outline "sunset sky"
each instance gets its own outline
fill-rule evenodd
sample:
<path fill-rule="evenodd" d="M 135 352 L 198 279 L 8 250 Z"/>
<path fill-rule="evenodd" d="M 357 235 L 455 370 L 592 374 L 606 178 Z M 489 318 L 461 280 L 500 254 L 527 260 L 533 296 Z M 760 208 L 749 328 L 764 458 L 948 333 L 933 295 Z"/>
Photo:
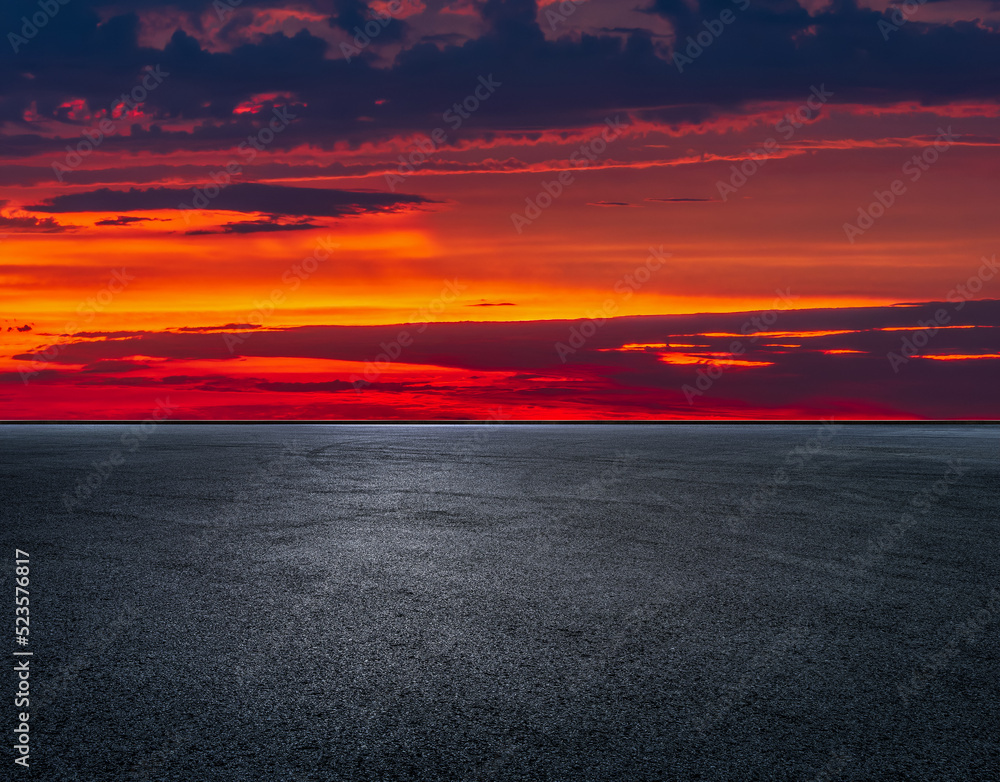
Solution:
<path fill-rule="evenodd" d="M 8 0 L 0 11 L 0 318 L 0 417 L 11 419 L 144 419 L 163 407 L 176 419 L 351 419 L 1000 418 L 996 392 L 1000 375 L 1000 190 L 1000 5 L 976 0 L 942 0 L 910 5 L 833 0 L 568 0 L 564 3 L 490 0 L 260 0 Z"/>

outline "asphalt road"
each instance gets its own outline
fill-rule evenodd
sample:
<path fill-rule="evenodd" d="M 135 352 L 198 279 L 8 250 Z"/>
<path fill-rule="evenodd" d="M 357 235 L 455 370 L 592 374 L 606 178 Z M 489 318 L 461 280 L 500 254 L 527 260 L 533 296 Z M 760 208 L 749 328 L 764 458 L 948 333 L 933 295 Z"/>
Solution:
<path fill-rule="evenodd" d="M 202 426 L 169 425 L 144 434 L 123 426 L 0 426 L 0 505 L 5 583 L 12 587 L 14 546 L 31 552 L 31 776 L 14 766 L 14 780 L 552 780 L 1000 780 L 1000 542 L 1000 430 L 994 427 L 908 426 Z M 7 763 L 16 711 L 6 698 Z"/>

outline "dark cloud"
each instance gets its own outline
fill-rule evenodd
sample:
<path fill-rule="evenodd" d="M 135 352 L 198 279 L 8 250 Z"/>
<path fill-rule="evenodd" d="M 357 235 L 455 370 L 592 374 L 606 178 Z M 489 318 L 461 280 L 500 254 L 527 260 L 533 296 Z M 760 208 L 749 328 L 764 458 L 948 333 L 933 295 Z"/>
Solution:
<path fill-rule="evenodd" d="M 133 331 L 122 331 L 104 332 L 82 332 L 65 333 L 57 335 L 62 338 L 72 337 L 82 339 L 92 339 L 97 338 L 111 340 L 129 338 L 151 333 L 151 332 L 141 330 Z"/>
<path fill-rule="evenodd" d="M 147 370 L 151 367 L 149 364 L 144 362 L 121 360 L 101 360 L 85 366 L 78 371 L 85 373 L 95 373 L 99 374 L 106 373 L 124 373 Z"/>
<path fill-rule="evenodd" d="M 484 20 L 490 24 L 495 35 L 500 38 L 524 44 L 541 42 L 542 36 L 536 21 L 537 7 L 535 0 L 487 0 L 483 6 L 482 13 Z"/>
<path fill-rule="evenodd" d="M 220 326 L 196 327 L 181 327 L 175 330 L 181 332 L 206 332 L 229 331 L 257 329 L 262 327 L 258 324 L 236 323 L 231 323 Z"/>
<path fill-rule="evenodd" d="M 389 67 L 378 67 L 361 57 L 347 63 L 327 42 L 308 33 L 263 35 L 226 51 L 209 51 L 178 28 L 162 51 L 139 45 L 137 17 L 127 12 L 101 22 L 94 3 L 73 0 L 15 55 L 11 46 L 0 47 L 0 119 L 26 129 L 0 139 L 0 157 L 63 151 L 64 139 L 43 139 L 21 119 L 30 106 L 42 117 L 56 118 L 70 98 L 84 98 L 93 109 L 106 107 L 139 82 L 144 67 L 158 65 L 170 75 L 148 95 L 143 111 L 159 118 L 194 121 L 189 130 L 134 129 L 106 140 L 107 150 L 232 150 L 265 123 L 268 115 L 233 115 L 233 108 L 255 95 L 289 93 L 295 119 L 269 146 L 275 151 L 309 143 L 326 149 L 411 132 L 428 132 L 441 124 L 441 114 L 476 87 L 476 77 L 492 75 L 503 85 L 460 129 L 463 138 L 501 131 L 583 127 L 620 112 L 663 123 L 699 122 L 735 110 L 752 101 L 805 100 L 809 85 L 823 85 L 835 94 L 831 102 L 878 104 L 905 101 L 934 105 L 959 100 L 996 100 L 1000 81 L 1000 31 L 975 22 L 935 24 L 913 19 L 885 40 L 876 25 L 887 16 L 841 0 L 812 15 L 793 0 L 755 0 L 744 10 L 730 0 L 702 0 L 695 7 L 682 0 L 658 0 L 648 9 L 677 27 L 679 48 L 727 9 L 737 15 L 721 37 L 679 73 L 670 51 L 644 32 L 546 40 L 536 22 L 537 8 L 532 0 L 490 0 L 481 6 L 486 33 L 459 46 L 418 41 L 401 50 Z M 312 3 L 341 29 L 365 14 L 363 2 Z M 14 0 L 0 9 L 0 30 L 20 30 L 21 16 L 38 10 L 34 2 Z M 178 4 L 122 1 L 115 10 L 165 10 Z M 181 3 L 182 10 L 214 13 L 209 1 Z"/>
<path fill-rule="evenodd" d="M 349 391 L 355 390 L 349 381 L 337 380 L 321 382 L 291 382 L 258 380 L 253 387 L 263 390 L 277 392 L 319 392 L 323 393 Z"/>
<path fill-rule="evenodd" d="M 37 373 L 32 375 L 31 382 L 51 382 L 55 383 L 64 382 L 71 376 L 67 373 L 52 369 L 40 369 Z M 24 382 L 24 377 L 18 372 L 0 372 L 0 384 L 19 384 L 23 386 Z"/>
<path fill-rule="evenodd" d="M 119 216 L 116 218 L 97 221 L 94 225 L 101 226 L 123 226 L 141 222 L 154 221 L 163 221 L 157 218 L 136 217 L 128 216 Z"/>
<path fill-rule="evenodd" d="M 228 223 L 217 229 L 208 229 L 187 231 L 185 235 L 228 234 L 245 234 L 263 232 L 272 232 L 308 230 L 320 227 L 319 225 L 305 221 L 290 223 L 282 223 L 273 218 L 262 220 Z"/>
<path fill-rule="evenodd" d="M 927 303 L 911 306 L 782 310 L 774 331 L 847 331 L 851 334 L 814 337 L 816 349 L 851 348 L 878 354 L 884 345 L 896 345 L 905 332 L 880 330 L 913 327 L 918 321 L 932 318 L 936 310 L 945 306 L 952 315 L 951 325 L 967 325 L 981 328 L 943 331 L 936 339 L 955 340 L 954 347 L 973 347 L 973 341 L 995 339 L 994 328 L 1000 328 L 1000 301 L 966 302 L 959 313 L 948 303 Z M 435 364 L 452 353 L 446 364 L 468 368 L 525 370 L 560 365 L 552 345 L 565 340 L 576 321 L 428 323 L 419 338 L 408 352 L 408 359 L 418 363 Z M 393 341 L 403 329 L 420 327 L 399 324 L 380 326 L 311 326 L 266 330 L 246 335 L 236 354 L 251 356 L 280 356 L 367 361 L 380 351 L 379 343 Z M 707 313 L 691 315 L 665 315 L 610 318 L 576 355 L 575 360 L 608 361 L 607 351 L 631 343 L 690 342 L 691 335 L 741 333 L 747 323 L 759 313 Z M 107 358 L 125 358 L 135 355 L 164 358 L 231 358 L 235 357 L 218 333 L 185 333 L 169 332 L 95 332 L 86 335 L 93 340 L 64 344 L 54 362 L 87 363 Z M 729 346 L 732 337 L 698 337 L 716 350 Z M 17 360 L 32 360 L 31 354 L 21 354 Z"/>
<path fill-rule="evenodd" d="M 0 215 L 0 229 L 11 229 L 17 232 L 32 232 L 57 233 L 72 230 L 75 226 L 62 225 L 53 218 L 39 218 L 32 216 L 23 216 L 9 217 Z"/>
<path fill-rule="evenodd" d="M 369 40 L 371 45 L 377 46 L 401 41 L 408 27 L 404 21 L 394 18 L 389 14 L 375 14 L 364 0 L 334 0 L 336 15 L 330 18 L 331 26 L 340 28 L 353 37 L 359 32 L 365 36 L 360 41 Z M 374 36 L 370 36 L 370 30 L 378 30 Z M 369 31 L 364 30 L 369 25 Z M 396 4 L 402 0 L 395 0 Z"/>
<path fill-rule="evenodd" d="M 430 323 L 408 347 L 400 362 L 480 372 L 507 372 L 513 376 L 550 378 L 549 384 L 507 390 L 516 397 L 567 398 L 567 394 L 595 402 L 635 406 L 634 415 L 679 403 L 689 416 L 716 410 L 743 410 L 755 415 L 766 409 L 841 412 L 850 415 L 877 410 L 884 414 L 954 418 L 995 416 L 995 404 L 980 392 L 1000 382 L 1000 359 L 941 361 L 915 357 L 894 373 L 886 354 L 900 352 L 917 323 L 931 321 L 936 310 L 946 309 L 953 325 L 976 327 L 940 330 L 932 336 L 927 353 L 974 355 L 996 354 L 1000 327 L 1000 301 L 965 302 L 959 311 L 954 304 L 934 303 L 906 306 L 611 318 L 580 343 L 572 335 L 586 322 L 574 321 Z M 161 332 L 120 339 L 97 338 L 65 344 L 49 366 L 133 360 L 137 356 L 164 359 L 237 359 L 241 357 L 292 357 L 374 362 L 386 344 L 418 326 L 313 326 L 244 333 L 228 345 L 223 333 Z M 727 367 L 692 408 L 684 401 L 682 386 L 695 384 L 714 353 L 727 356 L 735 340 L 744 346 L 740 358 L 758 363 L 754 367 Z M 663 345 L 672 343 L 704 345 L 674 350 L 702 356 L 702 363 L 671 364 L 661 361 L 662 348 L 620 351 L 625 344 Z M 267 381 L 271 386 L 250 385 L 258 390 L 341 391 L 352 378 L 340 377 L 316 385 Z M 206 377 L 192 378 L 205 390 L 248 390 L 244 377 L 206 383 Z M 788 337 L 761 335 L 754 339 L 754 318 L 777 314 L 769 329 L 782 332 L 807 332 Z M 555 347 L 559 343 L 575 346 L 562 362 Z M 17 355 L 16 360 L 31 361 L 38 353 Z M 786 348 L 781 342 L 793 342 L 801 348 Z M 842 334 L 819 334 L 824 331 L 847 331 Z"/>
<path fill-rule="evenodd" d="M 222 189 L 214 199 L 204 201 L 206 209 L 275 215 L 341 217 L 370 213 L 391 212 L 437 202 L 415 195 L 282 186 L 253 183 L 237 183 Z M 192 197 L 192 189 L 154 187 L 145 189 L 113 190 L 106 188 L 56 196 L 26 208 L 32 211 L 54 213 L 91 212 L 123 212 L 185 209 L 201 202 Z"/>
<path fill-rule="evenodd" d="M 702 198 L 648 198 L 644 200 L 651 202 L 674 203 L 701 202 L 718 202 L 720 199 Z"/>

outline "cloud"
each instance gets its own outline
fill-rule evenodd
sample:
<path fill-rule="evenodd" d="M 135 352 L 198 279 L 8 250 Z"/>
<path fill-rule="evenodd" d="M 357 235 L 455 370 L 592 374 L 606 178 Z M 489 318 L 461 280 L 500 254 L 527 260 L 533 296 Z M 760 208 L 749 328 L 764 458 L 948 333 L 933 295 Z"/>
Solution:
<path fill-rule="evenodd" d="M 680 197 L 676 198 L 648 198 L 644 200 L 651 202 L 674 203 L 703 202 L 722 202 L 718 199 L 706 198 L 689 198 Z"/>
<path fill-rule="evenodd" d="M 342 217 L 371 213 L 394 212 L 438 202 L 420 196 L 366 191 L 355 191 L 285 186 L 253 183 L 237 183 L 222 189 L 214 199 L 206 200 L 206 209 L 250 213 L 265 213 L 271 215 Z M 196 202 L 190 189 L 155 187 L 143 189 L 115 190 L 107 188 L 55 196 L 25 208 L 31 211 L 49 213 L 158 211 L 192 208 Z"/>
<path fill-rule="evenodd" d="M 74 229 L 77 226 L 69 226 L 61 224 L 52 218 L 39 218 L 32 216 L 25 216 L 11 217 L 0 215 L 0 228 L 12 230 L 16 233 L 28 233 L 32 232 L 51 233 L 59 233 Z"/>
<path fill-rule="evenodd" d="M 718 313 L 610 318 L 581 342 L 573 334 L 586 334 L 585 321 L 430 323 L 392 366 L 402 370 L 435 367 L 486 376 L 484 390 L 499 399 L 521 404 L 533 398 L 540 404 L 586 404 L 609 415 L 650 416 L 671 408 L 693 417 L 714 414 L 780 417 L 795 413 L 953 418 L 996 418 L 996 403 L 967 389 L 995 387 L 1000 380 L 1000 359 L 935 360 L 911 357 L 897 374 L 887 359 L 888 352 L 902 352 L 905 338 L 917 333 L 919 321 L 930 322 L 936 311 L 948 306 L 953 327 L 939 329 L 923 354 L 951 356 L 995 355 L 1000 322 L 1000 301 L 967 301 L 959 312 L 949 304 L 779 311 L 764 333 L 754 335 L 753 319 L 767 313 Z M 312 326 L 243 332 L 235 353 L 231 353 L 222 332 L 153 332 L 117 339 L 97 336 L 64 344 L 46 369 L 79 364 L 100 366 L 100 361 L 173 360 L 220 360 L 212 378 L 192 374 L 188 380 L 202 390 L 256 392 L 300 391 L 339 392 L 352 380 L 349 371 L 312 379 L 288 385 L 280 375 L 258 379 L 283 385 L 263 385 L 239 373 L 220 379 L 228 361 L 244 362 L 278 357 L 356 362 L 359 367 L 376 360 L 383 348 L 413 326 Z M 694 406 L 688 405 L 683 392 L 711 367 L 721 367 L 721 374 Z M 438 388 L 438 418 L 469 388 Z M 33 361 L 43 354 L 40 349 L 14 357 L 18 361 Z M 573 345 L 563 363 L 555 346 Z M 733 342 L 740 342 L 744 350 L 733 364 Z M 63 382 L 74 383 L 69 372 Z"/>
<path fill-rule="evenodd" d="M 261 220 L 228 223 L 217 229 L 204 229 L 187 231 L 185 235 L 228 234 L 245 234 L 263 232 L 273 232 L 307 230 L 314 229 L 322 226 L 306 221 L 301 221 L 293 223 L 279 223 L 274 215 L 267 219 Z"/>
<path fill-rule="evenodd" d="M 175 330 L 179 332 L 208 332 L 225 331 L 248 330 L 261 328 L 260 324 L 236 323 L 230 323 L 220 326 L 194 327 L 180 327 Z"/>
<path fill-rule="evenodd" d="M 378 16 L 373 14 L 366 0 L 333 0 L 337 12 L 336 16 L 330 18 L 330 26 L 339 28 L 353 36 L 358 28 L 363 32 L 368 22 L 375 20 L 379 25 L 378 32 L 374 37 L 366 34 L 371 44 L 376 46 L 399 42 L 405 35 L 407 28 L 406 23 L 401 20 L 389 17 L 385 12 Z"/>
<path fill-rule="evenodd" d="M 101 226 L 123 226 L 141 222 L 154 221 L 166 221 L 158 218 L 135 217 L 129 216 L 119 216 L 116 218 L 97 221 L 94 225 Z"/>
<path fill-rule="evenodd" d="M 144 362 L 123 360 L 101 360 L 85 366 L 79 371 L 86 373 L 95 373 L 99 374 L 110 373 L 126 373 L 146 370 L 150 368 L 149 364 Z"/>
<path fill-rule="evenodd" d="M 499 131 L 592 127 L 616 113 L 662 123 L 701 122 L 755 102 L 802 101 L 809 85 L 827 85 L 838 103 L 881 105 L 909 101 L 934 106 L 958 100 L 995 100 L 1000 79 L 1000 30 L 975 22 L 933 23 L 912 19 L 885 42 L 876 25 L 890 16 L 849 2 L 835 2 L 812 14 L 793 0 L 754 1 L 744 11 L 728 0 L 657 0 L 650 8 L 650 30 L 546 39 L 537 23 L 538 7 L 532 0 L 491 0 L 481 5 L 481 30 L 461 45 L 433 44 L 407 35 L 395 41 L 392 25 L 374 39 L 403 45 L 391 61 L 376 67 L 361 56 L 346 63 L 333 43 L 303 29 L 293 34 L 264 33 L 231 48 L 224 41 L 200 42 L 188 32 L 188 16 L 215 13 L 209 0 L 178 3 L 125 1 L 102 7 L 74 0 L 16 55 L 9 46 L 0 53 L 0 120 L 29 130 L 4 136 L 4 158 L 64 153 L 65 138 L 44 138 L 23 119 L 31 106 L 40 118 L 64 117 L 66 101 L 83 100 L 92 112 L 108 108 L 147 66 L 160 65 L 170 76 L 148 96 L 141 110 L 155 121 L 150 129 L 143 123 L 102 142 L 108 151 L 233 150 L 261 127 L 265 116 L 233 115 L 234 108 L 260 94 L 288 94 L 296 118 L 268 147 L 275 152 L 309 144 L 324 149 L 432 130 L 443 112 L 474 89 L 477 76 L 493 74 L 503 85 L 462 127 L 462 138 L 484 137 Z M 653 35 L 656 15 L 676 26 L 678 52 L 725 9 L 737 15 L 720 40 L 680 73 L 672 60 L 674 51 Z M 317 0 L 303 4 L 327 16 L 336 30 L 350 30 L 366 11 L 361 0 L 338 0 L 336 6 Z M 161 49 L 140 44 L 141 19 L 131 11 L 156 14 L 172 33 Z M 37 2 L 14 0 L 0 8 L 0 30 L 20 30 L 22 16 L 37 12 Z M 434 19 L 425 13 L 420 23 L 429 37 L 435 34 Z M 156 121 L 183 121 L 183 127 L 160 129 Z M 249 10 L 282 7 L 275 3 L 254 3 Z M 374 116 L 373 97 L 384 99 Z"/>

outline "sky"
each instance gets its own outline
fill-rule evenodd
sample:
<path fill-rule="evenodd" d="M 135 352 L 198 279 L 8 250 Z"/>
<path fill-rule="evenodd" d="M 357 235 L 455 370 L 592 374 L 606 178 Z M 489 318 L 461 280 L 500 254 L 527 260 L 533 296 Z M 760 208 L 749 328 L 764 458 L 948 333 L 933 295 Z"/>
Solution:
<path fill-rule="evenodd" d="M 978 0 L 833 0 L 390 0 L 118 0 L 7 0 L 0 16 L 0 418 L 84 420 L 174 418 L 347 420 L 1000 419 L 1000 277 L 998 273 L 1000 6 Z"/>

